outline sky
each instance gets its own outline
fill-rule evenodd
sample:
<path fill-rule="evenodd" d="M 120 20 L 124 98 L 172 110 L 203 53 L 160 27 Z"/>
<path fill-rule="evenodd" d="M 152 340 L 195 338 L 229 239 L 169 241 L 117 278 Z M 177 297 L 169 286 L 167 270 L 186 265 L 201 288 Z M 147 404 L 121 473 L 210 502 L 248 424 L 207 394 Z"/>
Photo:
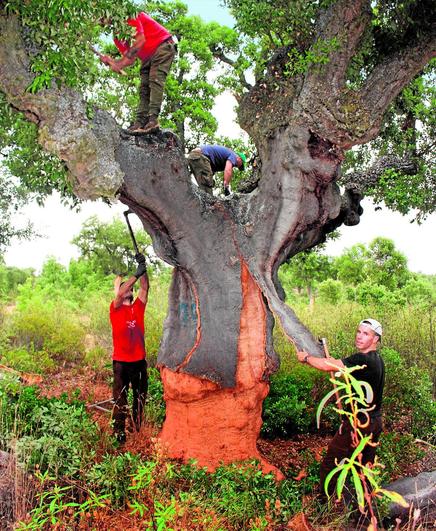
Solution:
<path fill-rule="evenodd" d="M 84 221 L 94 214 L 103 221 L 108 222 L 115 216 L 120 216 L 126 207 L 119 203 L 109 206 L 100 202 L 86 202 L 79 213 L 73 212 L 60 204 L 59 196 L 55 195 L 47 200 L 43 208 L 33 204 L 25 208 L 13 219 L 18 226 L 25 226 L 27 218 L 32 221 L 37 232 L 44 236 L 29 242 L 14 242 L 5 255 L 6 265 L 21 267 L 32 267 L 38 272 L 48 256 L 54 256 L 61 264 L 68 265 L 70 259 L 79 257 L 77 248 L 70 243 L 73 237 L 78 234 Z M 436 222 L 436 214 L 431 216 L 421 225 L 409 222 L 413 215 L 406 217 L 389 211 L 385 208 L 377 211 L 368 199 L 363 202 L 364 212 L 360 224 L 354 227 L 340 227 L 341 238 L 327 244 L 326 253 L 337 257 L 345 249 L 357 243 L 367 244 L 379 235 L 393 240 L 397 249 L 407 256 L 409 268 L 413 271 L 428 274 L 436 274 L 436 252 L 435 248 Z M 233 27 L 233 20 L 228 11 L 220 5 L 220 0 L 185 0 L 190 14 L 200 15 L 206 21 L 215 21 Z M 218 97 L 214 110 L 219 123 L 218 134 L 233 137 L 239 129 L 235 121 L 234 109 L 236 102 L 229 93 Z M 139 220 L 134 226 L 139 227 Z"/>

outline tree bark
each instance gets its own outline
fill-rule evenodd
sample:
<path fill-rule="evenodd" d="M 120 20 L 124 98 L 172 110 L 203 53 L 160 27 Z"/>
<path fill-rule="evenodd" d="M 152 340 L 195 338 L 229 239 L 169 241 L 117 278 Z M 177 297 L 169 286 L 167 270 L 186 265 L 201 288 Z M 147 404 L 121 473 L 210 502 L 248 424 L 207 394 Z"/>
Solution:
<path fill-rule="evenodd" d="M 342 224 L 357 224 L 361 213 L 359 191 L 349 191 L 341 196 L 337 183 L 345 149 L 376 136 L 385 107 L 424 63 L 415 46 L 404 52 L 402 72 L 381 102 L 374 105 L 376 91 L 388 89 L 376 67 L 372 83 L 354 92 L 346 86 L 346 69 L 370 20 L 369 1 L 337 1 L 319 19 L 318 36 L 325 39 L 337 38 L 340 47 L 333 50 L 328 65 L 313 65 L 304 76 L 285 76 L 286 50 L 277 53 L 263 78 L 240 100 L 239 121 L 254 140 L 260 157 L 258 186 L 253 192 L 220 199 L 203 193 L 192 182 L 178 137 L 168 131 L 137 138 L 122 133 L 110 115 L 96 110 L 92 121 L 88 120 L 84 100 L 67 87 L 46 89 L 32 95 L 26 89 L 32 81 L 29 58 L 17 18 L 0 16 L 0 87 L 12 107 L 21 111 L 39 126 L 39 141 L 44 148 L 57 155 L 67 164 L 76 195 L 84 198 L 117 197 L 135 212 L 152 238 L 155 253 L 174 268 L 169 297 L 169 308 L 158 358 L 164 384 L 167 416 L 161 435 L 171 456 L 194 459 L 212 469 L 220 462 L 260 457 L 255 444 L 260 429 L 262 401 L 268 392 L 268 379 L 280 364 L 273 347 L 272 330 L 276 319 L 295 348 L 320 356 L 324 355 L 318 342 L 284 302 L 284 293 L 277 276 L 280 265 L 296 254 L 325 240 L 326 234 Z M 426 40 L 422 48 L 428 56 L 430 45 Z M 385 66 L 391 78 L 395 69 Z M 262 460 L 263 469 L 271 468 Z"/>

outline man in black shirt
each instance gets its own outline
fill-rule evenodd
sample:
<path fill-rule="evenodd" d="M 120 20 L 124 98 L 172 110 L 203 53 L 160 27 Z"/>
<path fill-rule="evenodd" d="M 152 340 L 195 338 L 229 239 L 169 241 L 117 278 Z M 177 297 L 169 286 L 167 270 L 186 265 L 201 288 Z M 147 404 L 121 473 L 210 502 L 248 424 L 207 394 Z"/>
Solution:
<path fill-rule="evenodd" d="M 378 442 L 382 429 L 381 409 L 385 375 L 384 363 L 377 350 L 380 344 L 382 333 L 382 325 L 374 319 L 368 318 L 360 322 L 355 337 L 355 345 L 359 352 L 341 360 L 330 358 L 320 358 L 311 356 L 305 352 L 297 352 L 299 362 L 306 363 L 315 368 L 325 371 L 332 371 L 346 367 L 365 366 L 361 369 L 352 372 L 353 376 L 358 380 L 367 382 L 371 387 L 373 391 L 372 401 L 367 404 L 370 406 L 369 421 L 366 426 L 359 429 L 364 436 L 372 434 L 372 443 Z M 350 457 L 355 449 L 352 438 L 352 425 L 346 417 L 328 447 L 327 453 L 320 466 L 320 483 L 321 491 L 324 492 L 324 484 L 327 476 L 337 465 L 342 459 Z M 374 463 L 376 447 L 367 444 L 362 453 L 362 464 Z M 329 484 L 329 495 L 333 494 L 335 486 L 334 478 Z"/>

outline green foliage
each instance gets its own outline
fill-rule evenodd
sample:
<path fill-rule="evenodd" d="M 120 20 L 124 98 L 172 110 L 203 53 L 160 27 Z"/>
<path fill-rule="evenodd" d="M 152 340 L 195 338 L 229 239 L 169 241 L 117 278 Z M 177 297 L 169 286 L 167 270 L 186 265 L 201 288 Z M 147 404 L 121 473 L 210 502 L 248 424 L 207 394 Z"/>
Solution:
<path fill-rule="evenodd" d="M 24 300 L 23 296 L 25 292 L 23 291 L 20 296 L 18 307 L 13 317 L 10 335 L 10 343 L 15 347 L 25 347 L 30 353 L 42 351 L 50 356 L 55 362 L 68 361 L 76 361 L 82 358 L 84 351 L 84 339 L 85 333 L 83 328 L 74 318 L 72 313 L 65 304 L 57 303 L 51 303 L 35 296 L 29 300 Z"/>
<path fill-rule="evenodd" d="M 407 367 L 401 355 L 394 350 L 386 347 L 381 350 L 386 367 L 386 380 L 383 405 L 386 422 L 390 425 L 401 424 L 412 434 L 421 438 L 429 438 L 434 437 L 436 425 L 436 405 L 432 396 L 432 383 L 428 372 L 415 366 Z"/>
<path fill-rule="evenodd" d="M 286 286 L 292 286 L 298 288 L 306 288 L 310 296 L 316 284 L 316 283 L 327 279 L 331 274 L 331 258 L 321 253 L 322 248 L 315 250 L 305 251 L 291 258 L 290 261 L 282 265 L 280 269 L 280 278 L 286 291 Z"/>
<path fill-rule="evenodd" d="M 11 267 L 7 266 L 2 263 L 0 257 L 0 298 L 10 298 L 16 296 L 18 286 L 22 285 L 27 279 L 29 277 L 33 276 L 34 272 L 33 269 L 22 269 L 15 267 Z"/>
<path fill-rule="evenodd" d="M 31 521 L 25 522 L 18 522 L 16 529 L 23 530 L 35 530 L 46 529 L 48 525 L 51 528 L 63 525 L 71 528 L 77 521 L 85 520 L 87 516 L 91 515 L 90 510 L 95 514 L 95 509 L 105 507 L 107 500 L 102 496 L 98 496 L 88 489 L 84 489 L 88 497 L 84 502 L 80 503 L 74 501 L 74 487 L 70 486 L 61 487 L 56 484 L 47 490 L 38 494 L 39 505 L 33 509 L 29 515 Z M 37 476 L 43 483 L 46 479 L 45 475 L 39 474 Z"/>
<path fill-rule="evenodd" d="M 50 86 L 53 79 L 71 86 L 79 86 L 83 87 L 93 79 L 90 75 L 93 71 L 93 57 L 88 48 L 88 43 L 93 42 L 100 32 L 98 25 L 102 18 L 111 18 L 114 25 L 121 26 L 128 17 L 134 14 L 135 8 L 133 2 L 126 0 L 120 0 L 115 8 L 110 0 L 99 0 L 92 2 L 83 2 L 75 0 L 31 0 L 24 2 L 20 0 L 7 0 L 6 5 L 7 12 L 17 14 L 20 18 L 22 25 L 28 29 L 30 40 L 36 48 L 31 70 L 37 75 L 28 89 L 33 92 Z"/>
<path fill-rule="evenodd" d="M 163 387 L 159 372 L 156 368 L 150 367 L 148 369 L 148 387 L 146 403 L 144 410 L 144 414 L 146 421 L 154 425 L 162 426 L 166 412 L 165 407 L 165 403 L 163 397 Z"/>
<path fill-rule="evenodd" d="M 289 436 L 296 433 L 302 433 L 306 432 L 313 422 L 313 416 L 309 413 L 314 410 L 314 403 L 311 395 L 311 391 L 318 376 L 312 371 L 306 369 L 297 371 L 290 374 L 279 373 L 272 376 L 270 384 L 270 391 L 263 404 L 263 414 L 262 412 L 263 423 L 261 431 L 262 435 L 268 437 L 285 436 Z"/>
<path fill-rule="evenodd" d="M 28 238 L 35 235 L 30 224 L 23 228 L 19 228 L 11 225 L 10 216 L 31 200 L 36 200 L 40 206 L 53 191 L 59 192 L 62 203 L 74 208 L 79 202 L 77 198 L 73 196 L 71 186 L 67 180 L 65 166 L 58 158 L 45 152 L 37 142 L 37 126 L 26 120 L 22 114 L 14 111 L 6 101 L 5 96 L 0 93 L 0 146 L 2 169 L 0 173 L 0 209 L 2 213 L 2 219 L 0 223 L 0 250 L 9 244 L 11 237 L 15 235 L 21 238 Z"/>
<path fill-rule="evenodd" d="M 57 368 L 55 362 L 49 354 L 43 350 L 35 351 L 31 345 L 29 349 L 23 348 L 23 347 L 10 350 L 4 350 L 1 356 L 0 361 L 2 364 L 17 370 L 20 371 L 32 373 L 41 374 L 52 372 Z"/>
<path fill-rule="evenodd" d="M 415 443 L 415 437 L 409 434 L 392 433 L 386 432 L 381 435 L 378 449 L 377 450 L 377 456 L 384 467 L 382 475 L 384 483 L 391 481 L 393 476 L 396 476 L 401 473 L 401 466 L 404 462 L 413 463 L 425 456 L 423 450 Z"/>
<path fill-rule="evenodd" d="M 110 223 L 105 223 L 99 220 L 95 215 L 84 222 L 83 226 L 79 234 L 73 238 L 72 243 L 78 247 L 81 257 L 86 259 L 88 264 L 92 264 L 94 268 L 101 272 L 102 275 L 119 274 L 125 275 L 128 273 L 132 274 L 136 269 L 137 264 L 134 258 L 135 252 L 127 225 L 125 221 L 120 219 L 115 219 Z M 157 260 L 152 253 L 151 248 L 151 238 L 142 230 L 135 232 L 135 237 L 139 248 L 147 255 L 149 263 L 156 264 Z"/>
<path fill-rule="evenodd" d="M 105 455 L 101 461 L 94 464 L 86 474 L 86 479 L 93 489 L 97 489 L 100 494 L 110 499 L 112 505 L 116 507 L 123 507 L 129 494 L 129 489 L 131 485 L 132 477 L 140 465 L 140 456 L 127 452 L 119 455 L 113 455 L 109 454 Z"/>
<path fill-rule="evenodd" d="M 68 402 L 66 397 L 48 399 L 40 396 L 39 391 L 34 387 L 9 388 L 4 386 L 3 380 L 0 380 L 1 415 L 4 421 L 0 424 L 1 431 L 0 438 L 4 445 L 9 445 L 14 440 L 14 447 L 19 461 L 25 465 L 27 469 L 38 469 L 55 477 L 59 477 L 64 475 L 77 476 L 85 465 L 95 458 L 95 447 L 98 433 L 96 425 L 89 418 L 83 403 L 76 401 Z"/>
<path fill-rule="evenodd" d="M 329 278 L 322 282 L 318 286 L 318 291 L 320 300 L 333 304 L 337 304 L 343 299 L 345 294 L 345 290 L 344 286 L 340 281 Z"/>

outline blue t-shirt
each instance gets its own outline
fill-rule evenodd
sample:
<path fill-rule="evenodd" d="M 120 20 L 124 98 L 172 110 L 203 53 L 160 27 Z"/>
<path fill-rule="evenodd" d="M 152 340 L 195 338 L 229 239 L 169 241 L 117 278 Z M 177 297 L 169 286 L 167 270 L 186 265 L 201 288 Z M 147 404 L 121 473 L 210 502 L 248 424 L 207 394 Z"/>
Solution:
<path fill-rule="evenodd" d="M 229 160 L 232 164 L 235 168 L 237 165 L 236 153 L 230 149 L 223 146 L 217 145 L 203 145 L 199 147 L 201 148 L 202 154 L 209 158 L 211 166 L 213 173 L 224 170 L 227 160 Z"/>

